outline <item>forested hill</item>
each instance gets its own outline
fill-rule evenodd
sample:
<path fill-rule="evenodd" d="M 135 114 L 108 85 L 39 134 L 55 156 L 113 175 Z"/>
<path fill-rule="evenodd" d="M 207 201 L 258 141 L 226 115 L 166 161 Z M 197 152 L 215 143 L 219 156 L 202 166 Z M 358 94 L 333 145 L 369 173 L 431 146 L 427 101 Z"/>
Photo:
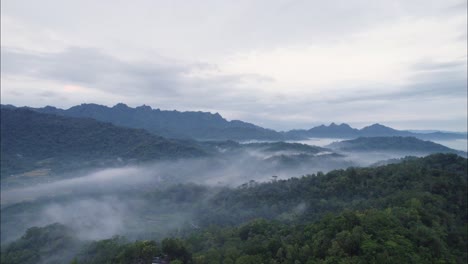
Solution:
<path fill-rule="evenodd" d="M 88 118 L 72 118 L 40 113 L 24 109 L 1 109 L 1 165 L 2 175 L 19 172 L 46 164 L 54 164 L 58 166 L 63 161 L 73 161 L 66 164 L 70 165 L 81 163 L 77 166 L 83 166 L 84 162 L 123 159 L 149 160 L 156 159 L 190 157 L 205 155 L 204 151 L 198 148 L 153 135 L 144 130 L 118 127 L 109 123 L 104 123 Z"/>
<path fill-rule="evenodd" d="M 360 152 L 377 151 L 400 151 L 416 153 L 455 153 L 466 157 L 466 152 L 458 151 L 430 141 L 426 141 L 412 137 L 400 137 L 395 136 L 391 137 L 362 137 L 355 139 L 331 143 L 328 147 L 344 151 L 356 151 Z"/>
<path fill-rule="evenodd" d="M 134 108 L 129 107 L 122 102 L 112 107 L 94 104 L 83 104 L 75 106 L 65 110 L 49 106 L 42 108 L 29 108 L 37 112 L 73 117 L 81 117 L 92 118 L 100 121 L 109 122 L 119 126 L 143 129 L 155 134 L 169 138 L 189 138 L 203 140 L 253 140 L 257 139 L 266 140 L 283 140 L 283 135 L 273 130 L 263 128 L 252 124 L 237 120 L 228 121 L 217 113 L 214 114 L 206 112 L 189 112 L 169 111 L 157 109 L 153 109 L 148 106 L 142 106 Z M 5 107 L 13 107 L 11 106 L 2 106 Z"/>
<path fill-rule="evenodd" d="M 152 257 L 159 256 L 175 263 L 392 263 L 466 263 L 468 234 L 467 225 L 467 159 L 451 154 L 436 154 L 423 158 L 407 159 L 400 163 L 374 168 L 354 168 L 260 184 L 250 183 L 235 189 L 226 189 L 206 199 L 206 187 L 188 185 L 152 193 L 146 198 L 167 203 L 173 200 L 198 206 L 201 228 L 185 233 L 178 233 L 181 237 L 163 239 L 161 243 L 153 241 L 127 242 L 120 237 L 83 244 L 82 249 L 78 251 L 74 263 L 150 263 Z M 29 230 L 24 237 L 2 250 L 2 263 L 25 263 L 29 260 L 44 258 L 54 250 L 59 253 L 67 252 L 76 242 L 62 239 L 62 244 L 48 243 L 47 237 L 67 237 L 48 233 L 66 229 L 55 226 Z M 226 225 L 236 225 L 240 226 L 221 228 Z"/>

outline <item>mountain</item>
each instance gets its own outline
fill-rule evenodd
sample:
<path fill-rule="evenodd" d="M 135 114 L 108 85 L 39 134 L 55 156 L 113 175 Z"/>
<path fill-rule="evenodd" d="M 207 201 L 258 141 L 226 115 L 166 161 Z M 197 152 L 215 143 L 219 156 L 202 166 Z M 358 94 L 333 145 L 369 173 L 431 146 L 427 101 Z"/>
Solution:
<path fill-rule="evenodd" d="M 40 113 L 25 109 L 12 109 L 2 108 L 1 113 L 1 171 L 2 176 L 40 168 L 57 169 L 63 166 L 76 166 L 80 168 L 83 164 L 95 162 L 129 160 L 135 159 L 143 161 L 157 159 L 192 157 L 205 155 L 204 151 L 198 147 L 154 135 L 144 130 L 120 127 L 107 123 L 100 122 L 89 118 L 74 118 Z"/>
<path fill-rule="evenodd" d="M 359 134 L 360 136 L 369 137 L 374 137 L 393 136 L 400 136 L 411 135 L 412 133 L 405 131 L 401 131 L 379 124 L 372 124 L 374 125 L 367 126 L 359 130 Z"/>
<path fill-rule="evenodd" d="M 353 128 L 345 123 L 339 124 L 321 125 L 307 130 L 303 129 L 296 129 L 285 132 L 279 132 L 238 120 L 228 121 L 218 113 L 200 112 L 189 111 L 185 112 L 154 109 L 145 105 L 134 108 L 129 107 L 122 102 L 112 107 L 95 104 L 82 104 L 66 109 L 61 109 L 51 106 L 40 108 L 23 107 L 38 112 L 73 117 L 90 118 L 120 126 L 140 129 L 144 129 L 154 134 L 168 138 L 206 140 L 234 140 L 238 141 L 255 140 L 271 141 L 300 140 L 311 138 L 332 138 L 349 139 L 361 137 L 406 136 L 411 136 L 426 140 L 442 140 L 467 139 L 467 133 L 445 132 L 440 131 L 420 133 L 394 129 L 377 123 L 360 129 Z M 10 105 L 1 105 L 2 109 L 14 109 L 17 107 Z"/>
<path fill-rule="evenodd" d="M 284 133 L 287 138 L 291 137 L 300 138 L 322 137 L 327 138 L 342 138 L 344 134 L 347 137 L 353 137 L 358 136 L 359 130 L 351 127 L 347 124 L 343 123 L 339 125 L 332 123 L 328 126 L 322 125 L 312 128 L 308 130 L 304 130 L 298 129 L 289 131 Z"/>
<path fill-rule="evenodd" d="M 133 128 L 144 129 L 154 134 L 170 138 L 180 138 L 204 140 L 283 140 L 282 134 L 270 129 L 266 129 L 249 123 L 237 120 L 228 121 L 217 113 L 214 114 L 206 112 L 190 112 L 168 111 L 157 109 L 153 109 L 149 106 L 144 105 L 139 107 L 132 108 L 122 103 L 120 103 L 112 107 L 94 104 L 83 104 L 66 109 L 61 109 L 50 106 L 42 108 L 30 108 L 38 112 L 72 117 L 91 118 L 105 122 L 109 122 L 115 125 Z"/>
<path fill-rule="evenodd" d="M 306 130 L 292 130 L 284 133 L 284 137 L 322 138 L 344 138 L 371 137 L 382 137 L 403 136 L 405 137 L 410 136 L 422 139 L 431 140 L 440 140 L 467 139 L 467 133 L 442 132 L 419 133 L 402 130 L 397 130 L 377 123 L 360 129 L 351 128 L 348 124 L 342 124 L 338 125 L 332 122 L 329 126 L 322 125 Z"/>
<path fill-rule="evenodd" d="M 356 134 L 357 135 L 359 131 L 359 130 L 352 128 L 347 124 L 341 123 L 343 124 L 337 125 L 335 123 L 331 123 L 328 127 L 323 125 L 309 129 L 308 132 L 315 135 L 322 136 L 328 136 L 332 137 L 337 136 L 344 134 L 352 135 Z"/>
<path fill-rule="evenodd" d="M 455 153 L 466 157 L 466 152 L 458 151 L 444 146 L 430 141 L 426 141 L 413 137 L 390 136 L 392 137 L 360 137 L 356 139 L 337 142 L 335 142 L 327 146 L 335 150 L 361 152 L 370 152 L 374 151 L 393 152 L 420 153 L 428 154 L 433 153 Z M 386 133 L 383 129 L 381 133 Z"/>

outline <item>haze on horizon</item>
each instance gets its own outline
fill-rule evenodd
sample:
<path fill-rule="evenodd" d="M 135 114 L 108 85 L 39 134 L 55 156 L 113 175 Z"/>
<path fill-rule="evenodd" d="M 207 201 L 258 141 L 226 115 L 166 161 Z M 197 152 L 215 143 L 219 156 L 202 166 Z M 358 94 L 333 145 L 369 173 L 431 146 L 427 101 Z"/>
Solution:
<path fill-rule="evenodd" d="M 1 104 L 39 107 L 50 105 L 66 108 L 83 103 L 96 103 L 111 106 L 121 101 L 133 107 L 145 104 L 154 108 L 218 112 L 227 119 L 238 119 L 278 130 L 310 127 L 324 123 L 348 123 L 356 128 L 378 122 L 399 129 L 433 129 L 459 131 L 467 131 L 467 2 L 463 0 L 413 1 L 332 0 L 326 1 L 275 0 L 271 1 L 134 1 L 70 1 L 46 0 L 42 1 L 4 0 L 1 4 Z"/>

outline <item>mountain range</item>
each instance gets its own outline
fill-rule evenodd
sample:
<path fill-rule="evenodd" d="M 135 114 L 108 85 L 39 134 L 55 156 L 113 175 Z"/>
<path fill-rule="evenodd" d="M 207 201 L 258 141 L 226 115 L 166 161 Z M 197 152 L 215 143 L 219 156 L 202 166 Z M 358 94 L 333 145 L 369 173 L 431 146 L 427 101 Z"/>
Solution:
<path fill-rule="evenodd" d="M 65 110 L 49 106 L 42 108 L 27 108 L 38 112 L 71 117 L 92 118 L 99 121 L 108 122 L 118 126 L 144 129 L 154 134 L 169 138 L 209 140 L 223 140 L 227 139 L 236 140 L 283 140 L 283 135 L 273 130 L 262 128 L 252 124 L 237 120 L 228 121 L 217 113 L 214 114 L 206 112 L 190 112 L 166 111 L 149 107 L 144 105 L 139 107 L 131 108 L 124 104 L 120 103 L 112 107 L 110 107 L 94 104 L 82 104 Z M 9 109 L 13 106 L 7 106 Z"/>
<path fill-rule="evenodd" d="M 84 164 L 88 166 L 104 165 L 110 166 L 109 162 L 122 162 L 133 159 L 143 161 L 147 160 L 168 159 L 202 156 L 206 154 L 202 149 L 187 142 L 181 142 L 164 138 L 150 133 L 142 129 L 135 129 L 116 126 L 110 123 L 100 122 L 90 118 L 73 118 L 40 113 L 26 109 L 1 109 L 1 171 L 2 176 L 46 167 L 57 171 L 83 168 Z"/>
<path fill-rule="evenodd" d="M 399 263 L 466 263 L 466 187 L 467 163 L 466 154 L 429 141 L 424 141 L 401 131 L 377 124 L 361 129 L 355 129 L 346 124 L 315 127 L 309 130 L 278 132 L 240 121 L 227 121 L 216 113 L 159 111 L 161 116 L 146 107 L 131 108 L 122 104 L 112 107 L 81 105 L 71 111 L 48 107 L 39 109 L 2 106 L 1 111 L 1 253 L 1 263 L 151 263 L 152 258 L 170 258 L 171 263 L 205 263 L 207 259 L 217 263 L 269 263 L 299 260 L 303 263 L 336 262 L 338 255 L 349 262 L 370 263 L 378 262 Z M 238 139 L 274 135 L 283 138 L 352 136 L 357 138 L 319 147 L 297 143 L 277 142 L 195 141 L 201 134 L 203 139 L 224 138 L 223 129 Z M 405 157 L 408 153 L 420 156 L 437 153 L 423 158 Z M 379 152 L 399 153 L 396 159 L 387 160 L 393 156 Z M 158 120 L 164 120 L 171 125 L 152 124 Z M 124 242 L 123 235 L 137 242 Z M 358 168 L 365 163 L 372 164 L 370 168 Z M 210 137 L 203 136 L 202 131 L 212 132 Z M 166 132 L 172 139 L 160 136 Z M 387 159 L 375 163 L 381 156 Z"/>
<path fill-rule="evenodd" d="M 40 108 L 23 107 L 37 112 L 71 117 L 90 118 L 105 122 L 109 122 L 117 126 L 144 129 L 154 134 L 168 138 L 207 140 L 234 140 L 238 141 L 255 140 L 275 141 L 308 139 L 309 138 L 330 138 L 351 139 L 361 137 L 367 137 L 410 136 L 425 140 L 466 139 L 468 133 L 442 132 L 438 131 L 426 133 L 420 133 L 403 130 L 397 130 L 377 123 L 360 129 L 353 128 L 347 124 L 339 124 L 322 125 L 308 129 L 296 129 L 284 132 L 280 132 L 238 120 L 228 121 L 218 113 L 200 112 L 184 112 L 153 109 L 149 106 L 143 105 L 135 108 L 119 103 L 112 107 L 95 104 L 83 104 L 64 109 L 48 106 Z M 13 109 L 18 107 L 10 105 L 1 105 L 6 109 Z"/>
<path fill-rule="evenodd" d="M 319 147 L 296 143 L 278 142 L 251 143 L 243 144 L 233 141 L 198 141 L 182 139 L 169 139 L 155 135 L 143 129 L 127 128 L 89 118 L 70 117 L 51 114 L 45 114 L 23 108 L 12 109 L 2 108 L 1 113 L 1 168 L 2 188 L 9 188 L 17 186 L 50 181 L 65 177 L 76 177 L 76 174 L 84 174 L 97 169 L 119 167 L 159 161 L 167 162 L 172 161 L 176 163 L 182 159 L 186 161 L 190 159 L 194 165 L 197 159 L 201 167 L 211 165 L 216 167 L 230 165 L 235 161 L 240 159 L 244 168 L 251 167 L 254 172 L 259 173 L 258 166 L 267 171 L 262 174 L 268 175 L 273 167 L 276 172 L 280 172 L 285 163 L 304 164 L 311 165 L 314 161 L 318 169 L 326 160 L 333 163 L 340 168 L 351 165 L 343 159 L 338 160 L 331 150 Z M 176 165 L 175 169 L 180 172 L 180 168 Z M 267 159 L 274 158 L 276 162 Z M 165 176 L 173 174 L 166 172 Z M 246 175 L 252 176 L 249 171 Z"/>
<path fill-rule="evenodd" d="M 293 130 L 286 132 L 287 136 L 299 138 L 334 138 L 349 139 L 361 137 L 389 137 L 393 136 L 408 137 L 414 137 L 427 140 L 434 140 L 467 139 L 467 133 L 445 132 L 438 131 L 425 133 L 421 132 L 421 133 L 404 130 L 399 130 L 376 123 L 361 129 L 353 128 L 347 124 L 343 123 L 339 125 L 332 123 L 328 126 L 322 125 L 306 130 Z"/>

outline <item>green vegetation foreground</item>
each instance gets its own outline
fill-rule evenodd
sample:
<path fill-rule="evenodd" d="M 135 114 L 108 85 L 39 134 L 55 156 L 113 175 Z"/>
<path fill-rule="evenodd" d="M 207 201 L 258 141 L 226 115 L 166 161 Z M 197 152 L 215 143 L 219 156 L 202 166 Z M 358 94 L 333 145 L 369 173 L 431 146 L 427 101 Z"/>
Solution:
<path fill-rule="evenodd" d="M 217 215 L 212 212 L 223 210 L 225 215 L 233 205 L 245 206 L 245 210 L 256 208 L 274 208 L 301 202 L 292 217 L 281 214 L 260 219 L 253 219 L 238 226 L 220 227 L 223 223 L 210 225 L 177 238 L 165 238 L 161 242 L 149 241 L 129 242 L 120 237 L 92 242 L 77 242 L 66 227 L 58 225 L 30 229 L 23 237 L 2 250 L 2 263 L 53 263 L 51 256 L 63 254 L 78 246 L 78 253 L 74 255 L 73 263 L 149 263 L 153 257 L 159 256 L 174 263 L 378 263 L 467 263 L 467 159 L 451 154 L 436 154 L 423 158 L 406 160 L 400 163 L 374 168 L 353 168 L 269 183 L 248 185 L 229 192 L 217 194 L 218 207 L 206 212 L 211 218 Z M 239 209 L 233 208 L 232 215 L 237 214 Z"/>

